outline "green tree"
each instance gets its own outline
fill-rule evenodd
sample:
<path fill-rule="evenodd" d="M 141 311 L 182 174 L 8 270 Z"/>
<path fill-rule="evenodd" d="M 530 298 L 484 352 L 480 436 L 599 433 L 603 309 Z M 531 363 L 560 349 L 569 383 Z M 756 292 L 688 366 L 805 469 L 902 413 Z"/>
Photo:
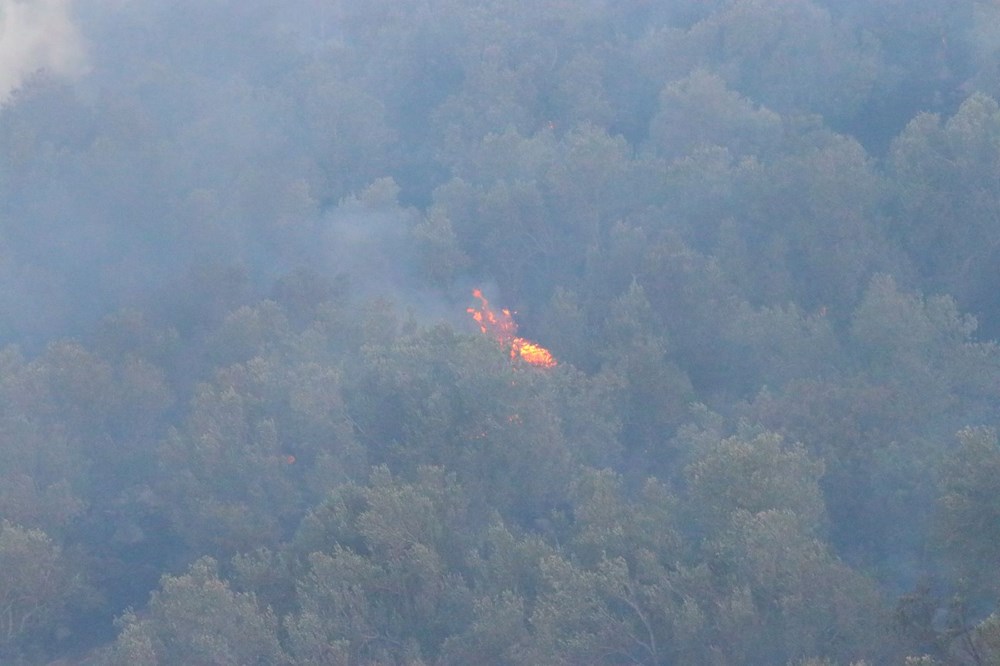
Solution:
<path fill-rule="evenodd" d="M 327 663 L 325 654 L 338 655 L 333 663 L 375 662 L 380 663 L 414 663 L 417 659 L 434 657 L 444 640 L 467 624 L 473 599 L 460 574 L 471 546 L 472 526 L 467 522 L 467 499 L 454 477 L 437 468 L 420 468 L 417 483 L 397 482 L 385 467 L 375 468 L 369 486 L 335 494 L 306 517 L 295 547 L 306 554 L 307 568 L 296 584 L 299 611 L 286 619 L 293 655 L 303 663 Z"/>
<path fill-rule="evenodd" d="M 639 664 L 696 663 L 710 658 L 704 650 L 705 613 L 697 590 L 705 588 L 705 570 L 690 570 L 675 565 L 669 568 L 655 562 L 656 556 L 640 548 L 637 566 L 631 567 L 623 557 L 604 558 L 592 567 L 580 567 L 560 556 L 545 557 L 540 564 L 544 585 L 529 617 L 532 639 L 524 663 L 583 664 L 613 664 L 626 662 Z"/>
<path fill-rule="evenodd" d="M 645 195 L 639 186 L 629 145 L 620 137 L 610 136 L 604 129 L 585 123 L 557 136 L 551 132 L 527 133 L 511 129 L 488 134 L 463 154 L 455 169 L 456 177 L 435 190 L 431 217 L 448 219 L 458 245 L 473 261 L 479 270 L 495 276 L 504 292 L 524 303 L 540 306 L 549 296 L 549 291 L 536 289 L 538 284 L 572 285 L 578 276 L 588 252 L 605 238 L 615 221 Z"/>
<path fill-rule="evenodd" d="M 811 455 L 825 462 L 826 473 L 820 482 L 831 519 L 831 539 L 843 556 L 870 562 L 897 562 L 900 557 L 918 559 L 933 504 L 934 474 L 943 452 L 940 442 L 968 422 L 990 422 L 997 389 L 991 379 L 998 360 L 995 344 L 975 341 L 975 320 L 959 311 L 953 299 L 903 291 L 889 275 L 874 276 L 850 319 L 849 337 L 841 340 L 824 365 L 808 364 L 814 371 L 823 366 L 825 376 L 799 379 L 761 391 L 741 416 L 803 443 Z M 878 505 L 877 513 L 865 508 Z"/>
<path fill-rule="evenodd" d="M 120 634 L 100 662 L 109 666 L 155 666 L 160 664 L 279 665 L 292 663 L 279 645 L 277 619 L 270 609 L 260 607 L 254 595 L 232 591 L 227 582 L 219 577 L 215 561 L 207 557 L 195 561 L 185 574 L 163 577 L 159 590 L 153 593 L 146 612 L 141 617 L 130 611 L 119 619 Z"/>
<path fill-rule="evenodd" d="M 998 361 L 996 343 L 976 341 L 978 324 L 976 317 L 961 312 L 951 296 L 930 296 L 902 291 L 891 276 L 878 275 L 873 278 L 852 317 L 851 334 L 873 378 L 892 384 L 896 388 L 907 391 L 914 407 L 942 412 L 954 401 L 949 395 L 963 395 L 962 409 L 976 409 L 980 400 L 987 400 L 994 391 L 989 379 Z"/>
<path fill-rule="evenodd" d="M 80 572 L 70 557 L 41 530 L 24 528 L 4 520 L 0 526 L 0 571 L 4 571 L 0 585 L 0 655 L 15 662 L 22 656 L 32 655 L 35 660 L 46 652 L 46 646 L 51 646 L 62 623 L 69 621 L 74 612 L 80 612 L 88 590 Z"/>
<path fill-rule="evenodd" d="M 810 458 L 802 445 L 786 446 L 778 435 L 765 432 L 753 436 L 752 432 L 721 440 L 704 442 L 699 457 L 684 470 L 689 490 L 684 505 L 699 530 L 701 553 L 716 578 L 709 623 L 713 630 L 709 643 L 730 663 L 780 663 L 789 659 L 818 655 L 841 659 L 864 657 L 882 659 L 894 653 L 895 646 L 883 639 L 889 617 L 874 583 L 841 562 L 821 539 L 825 529 L 825 508 L 818 481 L 823 472 L 823 464 Z"/>
<path fill-rule="evenodd" d="M 613 301 L 604 325 L 604 333 L 599 356 L 603 358 L 602 370 L 614 381 L 622 385 L 618 409 L 623 427 L 623 440 L 626 446 L 634 451 L 653 451 L 666 433 L 674 429 L 686 415 L 687 404 L 692 400 L 694 391 L 687 376 L 670 357 L 671 347 L 661 324 L 646 297 L 644 289 L 634 281 L 626 292 Z"/>
<path fill-rule="evenodd" d="M 1000 234 L 996 223 L 1000 210 L 994 192 L 1000 168 L 996 147 L 1000 141 L 1000 108 L 995 100 L 983 94 L 974 94 L 965 101 L 952 117 L 944 120 L 938 115 L 922 114 L 913 119 L 892 145 L 890 166 L 895 186 L 897 207 L 893 223 L 898 242 L 909 252 L 930 289 L 953 294 L 964 307 L 982 314 L 992 331 L 999 315 L 993 285 L 1000 254 Z"/>
<path fill-rule="evenodd" d="M 717 636 L 713 642 L 734 663 L 781 663 L 790 659 L 819 655 L 846 661 L 865 658 L 881 664 L 893 658 L 898 648 L 891 638 L 888 612 L 874 582 L 849 567 L 832 555 L 824 544 L 804 531 L 801 518 L 789 509 L 770 509 L 755 513 L 741 509 L 731 515 L 730 527 L 710 543 L 709 550 L 717 558 L 713 566 L 720 574 L 723 587 L 712 624 Z"/>
<path fill-rule="evenodd" d="M 669 83 L 660 94 L 660 109 L 650 124 L 650 141 L 659 153 L 670 159 L 682 158 L 700 148 L 715 146 L 724 148 L 736 158 L 768 154 L 781 144 L 782 125 L 780 116 L 766 108 L 758 107 L 745 98 L 727 88 L 722 78 L 705 70 L 697 70 L 685 78 Z"/>
<path fill-rule="evenodd" d="M 990 591 L 993 597 L 998 590 L 992 573 L 1000 566 L 1000 549 L 998 545 L 1000 522 L 1000 488 L 1000 444 L 995 430 L 981 427 L 964 429 L 958 432 L 958 446 L 948 454 L 942 464 L 939 479 L 935 537 L 949 561 L 953 563 L 955 577 L 966 579 L 969 590 Z"/>
<path fill-rule="evenodd" d="M 663 484 L 652 478 L 647 479 L 634 498 L 627 498 L 621 477 L 610 470 L 583 470 L 574 481 L 572 496 L 575 520 L 570 550 L 578 561 L 588 566 L 595 566 L 603 559 L 621 557 L 634 569 L 638 566 L 638 557 L 653 557 L 668 565 L 685 559 L 685 545 L 681 535 L 676 499 Z"/>
<path fill-rule="evenodd" d="M 545 586 L 541 565 L 542 560 L 555 554 L 555 547 L 546 542 L 546 538 L 536 533 L 521 533 L 513 531 L 497 519 L 479 533 L 475 548 L 470 550 L 468 563 L 474 598 L 468 625 L 460 632 L 448 638 L 442 646 L 441 661 L 446 664 L 484 663 L 489 664 L 516 664 L 531 663 L 533 639 L 528 617 L 538 596 Z M 553 519 L 537 526 L 550 538 L 564 531 L 565 521 L 554 515 Z"/>
<path fill-rule="evenodd" d="M 805 127 L 790 126 L 787 130 L 792 139 L 782 155 L 759 164 L 745 164 L 737 173 L 736 198 L 730 213 L 733 221 L 720 230 L 716 254 L 724 268 L 740 286 L 742 296 L 751 303 L 782 304 L 792 301 L 813 312 L 826 306 L 834 315 L 843 316 L 853 308 L 872 272 L 878 270 L 895 271 L 902 260 L 888 242 L 878 206 L 882 197 L 883 185 L 866 151 L 855 140 L 806 123 Z"/>
<path fill-rule="evenodd" d="M 371 344 L 364 348 L 363 361 L 352 381 L 353 400 L 348 404 L 371 462 L 389 464 L 392 470 L 410 474 L 422 464 L 440 465 L 455 473 L 463 484 L 473 484 L 483 490 L 472 498 L 483 518 L 496 509 L 505 519 L 524 524 L 545 516 L 564 499 L 576 464 L 612 460 L 618 453 L 617 421 L 611 408 L 601 402 L 608 392 L 600 380 L 590 381 L 569 367 L 537 368 L 511 359 L 509 353 L 486 335 L 460 335 L 446 326 L 439 326 L 402 335 L 387 345 Z M 579 405 L 589 405 L 585 412 L 575 410 Z"/>
<path fill-rule="evenodd" d="M 825 518 L 825 507 L 818 483 L 825 467 L 821 461 L 811 459 L 801 444 L 786 444 L 778 434 L 765 432 L 755 435 L 739 435 L 710 443 L 685 470 L 689 491 L 687 501 L 693 519 L 710 535 L 725 529 L 740 511 L 754 515 L 766 511 L 787 511 L 799 521 L 801 531 L 805 534 L 816 534 L 822 529 Z"/>
<path fill-rule="evenodd" d="M 218 369 L 213 382 L 199 385 L 182 428 L 171 429 L 158 449 L 159 467 L 155 490 L 165 503 L 171 521 L 193 551 L 227 556 L 262 546 L 275 546 L 300 518 L 309 504 L 325 494 L 333 484 L 364 469 L 364 457 L 357 444 L 341 391 L 341 376 L 337 369 L 318 362 L 298 362 L 295 350 Z M 269 335 L 264 337 L 269 348 L 292 340 Z"/>
<path fill-rule="evenodd" d="M 769 3 L 739 0 L 713 13 L 691 28 L 690 37 L 700 55 L 714 65 L 733 89 L 781 113 L 818 113 L 831 118 L 851 117 L 862 105 L 871 89 L 877 73 L 876 45 L 854 32 L 849 25 L 835 19 L 830 12 L 810 0 L 785 0 Z"/>

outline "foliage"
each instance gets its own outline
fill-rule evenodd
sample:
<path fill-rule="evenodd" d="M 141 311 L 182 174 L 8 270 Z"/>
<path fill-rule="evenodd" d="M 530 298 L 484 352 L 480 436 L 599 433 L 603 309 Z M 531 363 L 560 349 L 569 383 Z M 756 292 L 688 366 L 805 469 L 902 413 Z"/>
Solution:
<path fill-rule="evenodd" d="M 110 665 L 121 664 L 151 665 L 169 663 L 258 664 L 278 664 L 289 663 L 277 641 L 277 620 L 269 610 L 260 608 L 252 594 L 233 592 L 225 581 L 219 578 L 214 560 L 206 557 L 193 562 L 187 573 L 177 576 L 165 576 L 161 582 L 161 589 L 150 598 L 148 617 L 141 618 L 129 611 L 120 619 L 121 635 L 102 663 Z"/>
<path fill-rule="evenodd" d="M 958 435 L 958 445 L 943 462 L 939 483 L 939 506 L 937 532 L 941 547 L 957 560 L 960 572 L 971 589 L 995 594 L 996 584 L 988 572 L 994 570 L 1000 554 L 996 549 L 997 539 L 996 531 L 1000 515 L 996 487 L 1000 464 L 1000 447 L 995 429 L 981 428 L 964 428 Z"/>
<path fill-rule="evenodd" d="M 68 620 L 72 613 L 83 611 L 87 588 L 75 564 L 50 537 L 40 530 L 24 528 L 6 521 L 0 524 L 0 568 L 4 573 L 0 585 L 0 652 L 6 660 L 14 661 L 37 648 L 35 641 L 47 642 L 56 638 L 60 625 Z"/>
<path fill-rule="evenodd" d="M 998 280 L 1000 140 L 997 8 L 982 0 L 465 1 L 459 0 L 141 2 L 4 4 L 0 90 L 0 662 L 19 664 L 59 660 L 126 664 L 738 664 L 989 663 L 996 660 L 1000 369 Z M 476 287 L 558 360 L 550 369 L 530 366 L 464 316 Z M 66 58 L 79 31 L 87 59 L 38 72 L 38 63 Z"/>

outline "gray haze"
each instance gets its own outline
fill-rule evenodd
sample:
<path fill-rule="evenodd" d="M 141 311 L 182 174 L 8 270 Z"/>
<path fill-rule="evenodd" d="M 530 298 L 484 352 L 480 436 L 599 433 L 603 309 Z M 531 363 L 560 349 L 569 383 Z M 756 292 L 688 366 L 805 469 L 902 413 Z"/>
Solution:
<path fill-rule="evenodd" d="M 0 663 L 139 664 L 819 664 L 902 663 L 975 665 L 1000 661 L 1000 503 L 1000 188 L 1000 10 L 993 0 L 285 0 L 0 0 Z M 481 331 L 467 311 L 480 287 L 502 321 Z M 532 365 L 505 316 L 520 336 L 549 350 L 558 364 Z"/>
<path fill-rule="evenodd" d="M 5 0 L 0 6 L 0 105 L 6 103 L 12 94 L 30 77 L 40 71 L 45 71 L 59 77 L 77 78 L 84 74 L 87 68 L 86 49 L 82 37 L 74 24 L 70 11 L 70 0 Z"/>

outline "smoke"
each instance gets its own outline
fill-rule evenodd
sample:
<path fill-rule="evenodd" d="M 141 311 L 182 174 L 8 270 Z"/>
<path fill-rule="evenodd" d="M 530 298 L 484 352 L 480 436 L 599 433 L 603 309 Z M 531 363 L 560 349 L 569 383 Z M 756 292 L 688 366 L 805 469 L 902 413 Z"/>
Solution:
<path fill-rule="evenodd" d="M 74 77 L 82 74 L 86 70 L 84 45 L 82 38 L 72 22 L 69 7 L 69 0 L 0 0 L 0 105 L 4 104 L 15 91 L 33 74 L 43 71 L 59 76 Z"/>

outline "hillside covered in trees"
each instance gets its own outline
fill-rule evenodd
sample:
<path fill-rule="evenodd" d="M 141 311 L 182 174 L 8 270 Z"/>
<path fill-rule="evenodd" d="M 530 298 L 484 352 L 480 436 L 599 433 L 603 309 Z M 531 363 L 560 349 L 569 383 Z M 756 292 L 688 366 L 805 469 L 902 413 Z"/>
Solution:
<path fill-rule="evenodd" d="M 983 0 L 0 0 L 0 664 L 380 666 L 539 665 L 986 665 L 1000 661 L 1000 4 Z M 516 353 L 527 342 L 550 350 L 556 365 L 535 365 Z M 478 288 L 501 322 L 477 325 Z"/>

